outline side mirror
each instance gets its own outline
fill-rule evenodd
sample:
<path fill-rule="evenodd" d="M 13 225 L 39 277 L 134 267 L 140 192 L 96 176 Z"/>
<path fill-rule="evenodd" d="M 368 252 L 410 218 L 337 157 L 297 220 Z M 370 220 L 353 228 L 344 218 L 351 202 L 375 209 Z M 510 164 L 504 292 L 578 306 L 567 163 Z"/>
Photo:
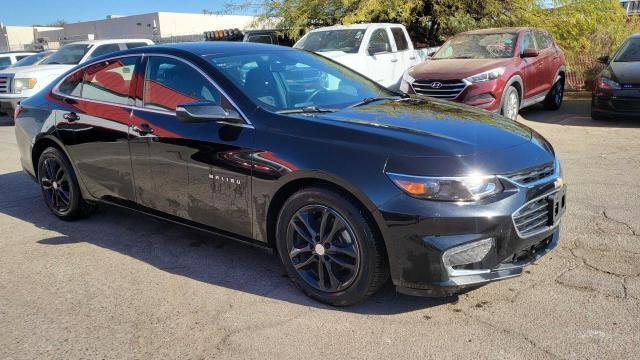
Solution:
<path fill-rule="evenodd" d="M 238 124 L 244 124 L 244 120 L 237 111 L 230 109 L 225 109 L 222 107 L 209 102 L 195 102 L 178 105 L 176 108 L 176 115 L 179 120 L 183 122 L 190 123 L 215 122 Z"/>
<path fill-rule="evenodd" d="M 524 58 L 531 58 L 538 57 L 539 55 L 539 51 L 536 49 L 531 48 L 527 48 L 523 50 L 521 57 Z"/>
<path fill-rule="evenodd" d="M 370 43 L 368 50 L 369 55 L 374 55 L 387 52 L 389 51 L 387 47 L 388 44 L 384 43 Z"/>
<path fill-rule="evenodd" d="M 603 56 L 602 56 L 597 59 L 598 62 L 603 64 L 608 65 L 610 61 L 610 57 L 607 55 Z"/>
<path fill-rule="evenodd" d="M 434 51 L 429 53 L 428 53 L 427 57 L 430 58 L 432 58 L 436 53 L 436 51 Z"/>

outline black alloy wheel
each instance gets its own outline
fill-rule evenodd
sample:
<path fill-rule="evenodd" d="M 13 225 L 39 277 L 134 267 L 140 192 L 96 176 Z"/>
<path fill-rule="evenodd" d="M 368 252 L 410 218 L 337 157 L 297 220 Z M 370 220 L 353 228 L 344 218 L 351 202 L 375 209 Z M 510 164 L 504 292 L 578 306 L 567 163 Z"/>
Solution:
<path fill-rule="evenodd" d="M 64 154 L 57 148 L 50 147 L 44 150 L 39 159 L 37 171 L 38 181 L 40 185 L 44 200 L 50 210 L 58 217 L 64 220 L 72 220 L 87 216 L 95 209 L 95 205 L 88 204 L 82 199 L 76 177 L 72 167 Z"/>
<path fill-rule="evenodd" d="M 309 296 L 321 302 L 336 306 L 347 306 L 361 302 L 374 293 L 386 282 L 389 276 L 387 255 L 384 243 L 370 215 L 350 194 L 337 189 L 319 186 L 302 189 L 290 196 L 282 206 L 276 223 L 276 248 L 291 281 Z"/>
<path fill-rule="evenodd" d="M 304 281 L 316 289 L 327 292 L 335 292 L 345 289 L 355 280 L 360 264 L 360 256 L 358 242 L 354 233 L 349 224 L 334 210 L 322 205 L 308 205 L 298 210 L 289 222 L 286 239 L 289 256 L 295 269 Z"/>

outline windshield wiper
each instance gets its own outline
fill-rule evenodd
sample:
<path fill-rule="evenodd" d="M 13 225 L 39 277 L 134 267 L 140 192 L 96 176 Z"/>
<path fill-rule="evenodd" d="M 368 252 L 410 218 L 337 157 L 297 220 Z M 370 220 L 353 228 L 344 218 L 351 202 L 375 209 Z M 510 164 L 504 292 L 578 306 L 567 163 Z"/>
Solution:
<path fill-rule="evenodd" d="M 324 113 L 335 112 L 338 110 L 336 109 L 326 108 L 315 106 L 309 106 L 305 107 L 292 109 L 289 109 L 277 111 L 277 113 L 282 114 L 288 114 L 309 113 Z"/>
<path fill-rule="evenodd" d="M 374 102 L 386 100 L 390 100 L 395 102 L 404 101 L 411 99 L 412 98 L 408 96 L 404 97 L 397 96 L 393 97 L 370 97 L 366 98 L 361 101 L 354 104 L 348 107 L 351 108 L 361 106 Z"/>

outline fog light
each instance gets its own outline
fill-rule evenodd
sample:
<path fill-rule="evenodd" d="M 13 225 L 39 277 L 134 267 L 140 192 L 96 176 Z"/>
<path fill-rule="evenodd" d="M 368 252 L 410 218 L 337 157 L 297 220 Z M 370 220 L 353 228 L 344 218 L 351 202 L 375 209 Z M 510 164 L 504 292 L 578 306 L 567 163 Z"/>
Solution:
<path fill-rule="evenodd" d="M 447 270 L 449 276 L 456 276 L 477 274 L 489 272 L 489 269 L 474 270 L 460 269 L 456 269 L 455 267 L 481 262 L 489 252 L 493 246 L 494 242 L 494 238 L 488 238 L 449 249 L 443 255 L 443 263 Z"/>

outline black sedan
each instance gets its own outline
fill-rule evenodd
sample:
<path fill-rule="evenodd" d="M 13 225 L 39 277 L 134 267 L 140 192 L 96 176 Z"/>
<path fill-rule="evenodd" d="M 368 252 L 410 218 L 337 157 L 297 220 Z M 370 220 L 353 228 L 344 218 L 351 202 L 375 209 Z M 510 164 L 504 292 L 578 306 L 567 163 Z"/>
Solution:
<path fill-rule="evenodd" d="M 414 98 L 391 92 L 353 71 L 312 53 L 265 44 L 228 43 L 194 43 L 140 48 L 108 55 L 73 69 L 37 95 L 24 101 L 16 111 L 16 134 L 23 168 L 40 184 L 46 205 L 62 220 L 82 219 L 101 203 L 119 206 L 276 251 L 293 282 L 312 298 L 334 305 L 348 305 L 363 301 L 390 278 L 400 292 L 417 295 L 443 296 L 521 274 L 524 267 L 557 245 L 566 192 L 559 163 L 550 144 L 530 128 L 482 110 L 426 98 Z"/>
<path fill-rule="evenodd" d="M 601 120 L 615 117 L 640 119 L 640 33 L 630 37 L 612 57 L 606 56 L 602 57 L 598 60 L 607 65 L 595 81 L 592 97 L 591 115 L 594 120 Z"/>

